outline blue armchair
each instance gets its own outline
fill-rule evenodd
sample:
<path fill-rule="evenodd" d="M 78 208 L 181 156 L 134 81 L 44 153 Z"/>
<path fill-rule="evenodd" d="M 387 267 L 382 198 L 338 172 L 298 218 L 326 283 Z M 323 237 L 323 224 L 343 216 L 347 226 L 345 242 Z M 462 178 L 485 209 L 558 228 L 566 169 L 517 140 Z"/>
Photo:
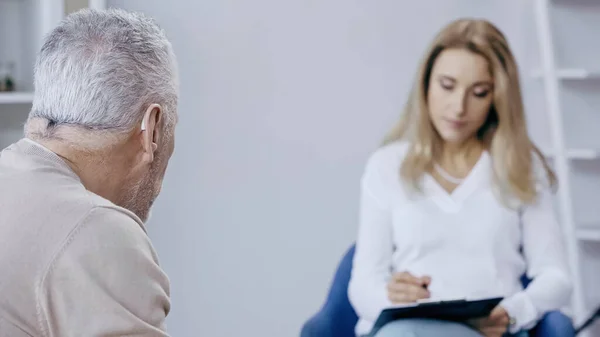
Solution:
<path fill-rule="evenodd" d="M 302 326 L 301 337 L 355 337 L 354 328 L 358 320 L 358 318 L 349 301 L 347 294 L 347 290 L 350 278 L 352 263 L 355 247 L 352 245 L 341 261 L 336 272 L 330 290 L 324 305 L 320 310 Z M 557 311 L 548 313 L 530 333 L 531 337 L 571 337 L 575 336 L 575 332 L 571 319 L 560 312 Z"/>

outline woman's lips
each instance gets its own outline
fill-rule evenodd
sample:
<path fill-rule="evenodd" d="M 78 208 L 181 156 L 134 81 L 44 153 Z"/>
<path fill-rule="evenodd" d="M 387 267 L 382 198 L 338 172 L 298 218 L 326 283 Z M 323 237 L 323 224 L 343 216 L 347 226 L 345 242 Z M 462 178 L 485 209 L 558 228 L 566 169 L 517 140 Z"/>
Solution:
<path fill-rule="evenodd" d="M 458 129 L 463 127 L 468 123 L 465 121 L 455 120 L 445 119 L 445 122 L 451 127 L 455 129 Z"/>

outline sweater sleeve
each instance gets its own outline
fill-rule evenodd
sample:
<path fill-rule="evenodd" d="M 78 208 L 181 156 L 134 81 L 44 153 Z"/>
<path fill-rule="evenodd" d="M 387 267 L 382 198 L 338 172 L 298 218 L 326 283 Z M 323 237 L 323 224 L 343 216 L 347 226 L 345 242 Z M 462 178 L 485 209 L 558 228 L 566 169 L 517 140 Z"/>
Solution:
<path fill-rule="evenodd" d="M 510 332 L 515 333 L 521 330 L 533 328 L 541 317 L 547 312 L 560 309 L 568 304 L 572 290 L 572 285 L 560 228 L 555 216 L 553 206 L 553 195 L 548 188 L 541 190 L 536 203 L 525 208 L 522 217 L 523 252 L 527 263 L 527 275 L 532 281 L 525 290 L 505 299 L 501 304 L 515 321 L 510 328 Z"/>
<path fill-rule="evenodd" d="M 350 301 L 359 317 L 371 321 L 375 321 L 383 309 L 392 305 L 388 298 L 386 285 L 391 275 L 393 245 L 391 219 L 391 213 L 389 209 L 385 188 L 380 170 L 378 157 L 375 155 L 369 160 L 361 181 L 359 221 L 359 227 L 351 277 L 348 292 Z"/>
<path fill-rule="evenodd" d="M 157 263 L 156 255 L 146 234 L 137 222 L 123 212 L 110 208 L 98 207 L 93 209 L 72 233 L 61 251 L 57 255 L 40 284 L 38 294 L 38 319 L 46 337 L 94 336 L 167 336 L 165 329 L 165 320 L 170 308 L 168 279 Z"/>

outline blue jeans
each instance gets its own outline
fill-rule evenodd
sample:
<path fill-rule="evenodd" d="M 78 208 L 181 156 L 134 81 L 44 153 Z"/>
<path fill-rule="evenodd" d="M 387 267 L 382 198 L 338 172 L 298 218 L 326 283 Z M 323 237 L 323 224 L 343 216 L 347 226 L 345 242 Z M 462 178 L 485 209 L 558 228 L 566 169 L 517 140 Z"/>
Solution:
<path fill-rule="evenodd" d="M 405 319 L 391 322 L 384 326 L 376 333 L 374 337 L 460 337 L 483 337 L 480 333 L 464 324 L 437 320 L 417 319 Z M 505 336 L 520 337 L 527 337 L 528 333 L 524 331 L 514 335 L 507 335 Z"/>

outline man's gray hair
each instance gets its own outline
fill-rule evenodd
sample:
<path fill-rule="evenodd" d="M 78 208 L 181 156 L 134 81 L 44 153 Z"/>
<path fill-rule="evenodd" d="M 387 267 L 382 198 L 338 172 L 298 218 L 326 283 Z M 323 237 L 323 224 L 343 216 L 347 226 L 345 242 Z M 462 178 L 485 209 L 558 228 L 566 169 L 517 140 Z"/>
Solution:
<path fill-rule="evenodd" d="M 35 67 L 35 95 L 29 119 L 46 119 L 45 130 L 25 130 L 52 137 L 52 128 L 64 125 L 74 126 L 90 130 L 121 133 L 130 131 L 141 122 L 145 110 L 153 103 L 160 104 L 163 109 L 167 132 L 171 131 L 177 119 L 178 81 L 177 66 L 172 47 L 163 30 L 151 19 L 141 14 L 114 9 L 100 11 L 84 9 L 68 16 L 47 36 L 39 54 Z"/>

